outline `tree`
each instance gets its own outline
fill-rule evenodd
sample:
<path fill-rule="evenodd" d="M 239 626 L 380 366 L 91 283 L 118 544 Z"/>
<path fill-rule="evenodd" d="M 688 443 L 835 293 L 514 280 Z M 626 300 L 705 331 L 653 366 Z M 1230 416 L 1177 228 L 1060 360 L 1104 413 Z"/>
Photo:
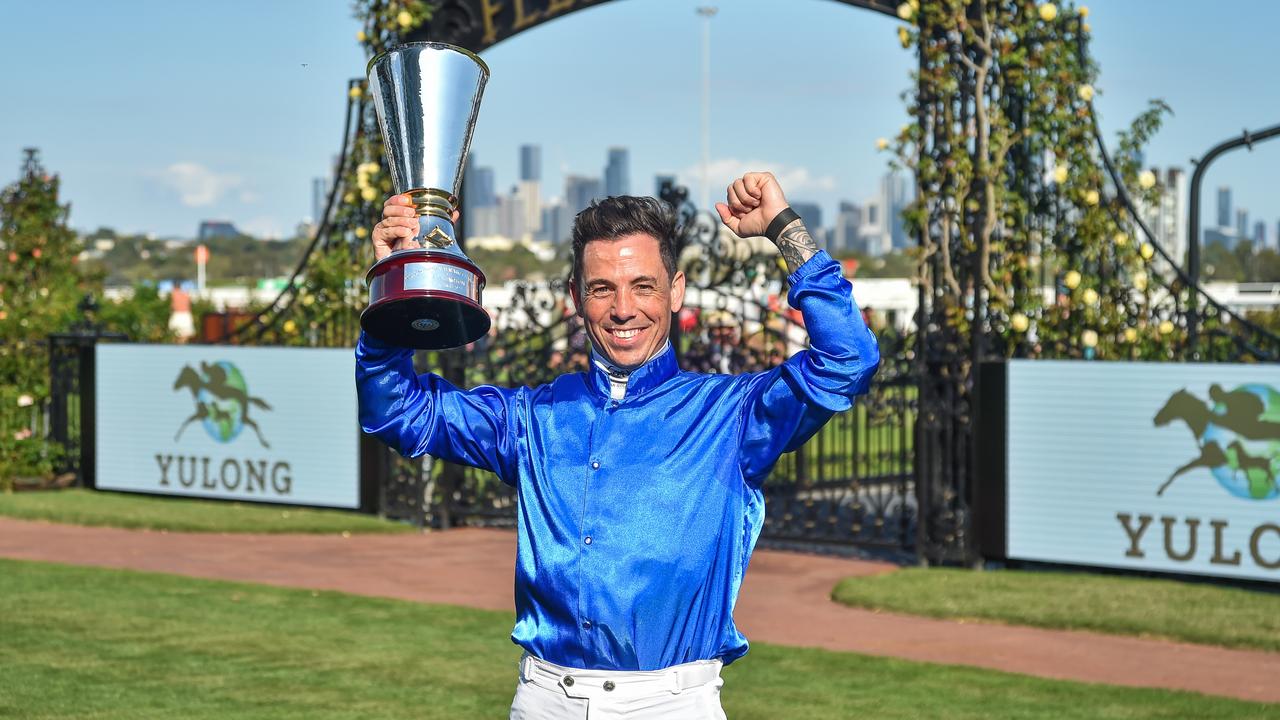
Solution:
<path fill-rule="evenodd" d="M 77 304 L 91 287 L 77 264 L 82 242 L 67 225 L 69 206 L 59 204 L 59 180 L 42 169 L 35 149 L 28 149 L 19 180 L 0 191 L 0 488 L 11 488 L 15 477 L 47 475 L 60 453 L 44 439 L 43 414 L 49 395 L 47 335 L 67 328 L 75 320 Z"/>

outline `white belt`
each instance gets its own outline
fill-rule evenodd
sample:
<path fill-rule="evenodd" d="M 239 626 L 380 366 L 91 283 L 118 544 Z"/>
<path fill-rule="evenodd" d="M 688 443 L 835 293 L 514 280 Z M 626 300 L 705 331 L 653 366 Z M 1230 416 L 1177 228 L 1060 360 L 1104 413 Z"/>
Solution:
<path fill-rule="evenodd" d="M 721 660 L 708 660 L 691 662 L 653 671 L 631 671 L 585 670 L 556 665 L 526 653 L 520 661 L 520 682 L 530 682 L 546 688 L 558 689 L 570 697 L 595 697 L 648 695 L 660 692 L 679 694 L 684 690 L 718 682 L 722 664 Z"/>

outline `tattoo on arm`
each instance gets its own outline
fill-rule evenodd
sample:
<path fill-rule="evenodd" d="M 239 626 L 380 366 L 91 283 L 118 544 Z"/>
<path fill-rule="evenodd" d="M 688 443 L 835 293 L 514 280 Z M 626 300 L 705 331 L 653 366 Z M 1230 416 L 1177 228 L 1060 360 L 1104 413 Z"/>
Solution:
<path fill-rule="evenodd" d="M 818 252 L 818 248 L 800 219 L 796 219 L 785 227 L 775 243 L 779 249 L 788 267 L 788 272 L 794 272 L 809 259 Z"/>

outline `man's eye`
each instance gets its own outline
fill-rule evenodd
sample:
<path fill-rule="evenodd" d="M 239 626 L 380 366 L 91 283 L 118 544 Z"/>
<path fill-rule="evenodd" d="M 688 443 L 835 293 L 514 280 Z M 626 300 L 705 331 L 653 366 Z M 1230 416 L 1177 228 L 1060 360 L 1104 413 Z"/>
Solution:
<path fill-rule="evenodd" d="M 588 290 L 588 295 L 594 298 L 605 297 L 612 293 L 608 287 L 593 287 Z"/>

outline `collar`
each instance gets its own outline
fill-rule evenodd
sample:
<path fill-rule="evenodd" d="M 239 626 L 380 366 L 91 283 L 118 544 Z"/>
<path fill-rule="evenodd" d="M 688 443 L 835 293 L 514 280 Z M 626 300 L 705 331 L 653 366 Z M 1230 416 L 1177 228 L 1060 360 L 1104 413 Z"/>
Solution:
<path fill-rule="evenodd" d="M 627 384 L 627 397 L 641 395 L 663 383 L 678 372 L 675 352 L 669 341 L 664 349 L 640 366 L 628 373 L 616 368 L 593 349 L 591 362 L 587 372 L 587 383 L 606 398 L 611 397 L 611 377 L 625 377 Z"/>

